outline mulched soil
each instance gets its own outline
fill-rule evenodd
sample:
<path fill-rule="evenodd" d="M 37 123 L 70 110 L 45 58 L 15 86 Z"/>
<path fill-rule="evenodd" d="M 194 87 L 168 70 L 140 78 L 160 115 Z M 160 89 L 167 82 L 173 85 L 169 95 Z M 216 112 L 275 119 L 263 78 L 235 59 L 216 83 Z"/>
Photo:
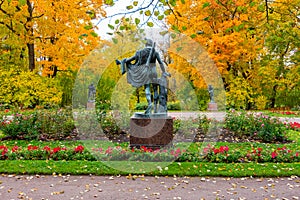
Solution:
<path fill-rule="evenodd" d="M 205 134 L 202 130 L 194 128 L 188 131 L 189 133 L 187 134 L 181 131 L 178 131 L 174 136 L 174 141 L 183 142 L 205 142 L 203 141 L 210 142 L 225 142 L 233 143 L 254 142 L 262 142 L 261 140 L 254 136 L 238 134 L 235 134 L 235 133 L 222 128 L 216 131 Z M 107 134 L 107 138 L 112 141 L 115 142 L 129 142 L 130 138 L 130 134 L 126 131 L 121 131 L 115 134 Z M 275 142 L 278 143 L 289 143 L 293 141 L 286 140 L 285 141 Z"/>

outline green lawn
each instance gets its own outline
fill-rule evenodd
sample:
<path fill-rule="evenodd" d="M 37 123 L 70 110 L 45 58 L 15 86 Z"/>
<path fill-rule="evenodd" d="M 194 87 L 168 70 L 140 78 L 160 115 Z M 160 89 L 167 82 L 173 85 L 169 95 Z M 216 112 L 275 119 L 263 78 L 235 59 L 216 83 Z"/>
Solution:
<path fill-rule="evenodd" d="M 296 176 L 300 176 L 300 163 L 265 163 L 261 164 L 251 163 L 236 163 L 232 164 L 214 163 L 196 163 L 192 162 L 176 163 L 178 162 L 170 163 L 161 163 L 157 162 L 153 163 L 145 162 L 132 162 L 120 161 L 122 162 L 115 161 L 112 163 L 108 163 L 97 161 L 93 162 L 87 161 L 29 161 L 31 160 L 21 161 L 16 160 L 14 161 L 0 161 L 0 173 L 15 174 L 48 174 L 46 175 L 57 174 L 84 175 L 94 174 L 92 175 L 127 175 L 132 174 L 132 175 L 161 176 L 213 176 L 236 177 L 243 177 L 247 176 L 260 177 L 283 177 L 295 175 Z M 166 167 L 145 173 L 149 168 L 163 166 L 161 165 L 166 165 Z M 124 166 L 123 170 L 118 170 L 108 167 L 108 166 L 112 165 Z M 130 169 L 136 169 L 134 172 Z"/>

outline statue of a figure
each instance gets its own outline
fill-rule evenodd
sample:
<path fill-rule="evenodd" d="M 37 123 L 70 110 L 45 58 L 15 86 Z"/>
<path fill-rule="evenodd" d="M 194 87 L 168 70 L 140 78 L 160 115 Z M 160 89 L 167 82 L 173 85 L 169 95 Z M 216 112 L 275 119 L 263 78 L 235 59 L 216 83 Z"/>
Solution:
<path fill-rule="evenodd" d="M 146 39 L 146 47 L 143 49 L 136 52 L 134 56 L 126 59 L 126 58 L 120 61 L 116 60 L 117 65 L 121 64 L 121 73 L 123 74 L 127 72 L 127 82 L 133 86 L 137 88 L 143 86 L 145 87 L 145 92 L 148 105 L 147 109 L 145 110 L 145 114 L 148 115 L 152 112 L 151 90 L 151 86 L 152 84 L 153 91 L 154 109 L 154 113 L 157 113 L 158 100 L 162 99 L 162 103 L 161 101 L 160 104 L 166 112 L 166 86 L 165 81 L 166 83 L 166 77 L 171 75 L 165 70 L 164 65 L 159 55 L 155 50 L 155 44 L 151 39 Z M 163 72 L 161 79 L 158 79 L 156 68 L 156 61 L 159 63 L 161 71 Z M 159 82 L 164 83 L 160 87 L 160 97 L 158 92 Z M 160 98 L 163 94 L 164 97 Z M 162 109 L 159 109 L 160 113 Z"/>
<path fill-rule="evenodd" d="M 93 83 L 89 85 L 88 90 L 88 101 L 90 102 L 94 102 L 95 100 L 96 89 Z"/>
<path fill-rule="evenodd" d="M 214 103 L 214 90 L 212 85 L 208 85 L 208 90 L 210 97 L 210 102 L 213 103 Z"/>

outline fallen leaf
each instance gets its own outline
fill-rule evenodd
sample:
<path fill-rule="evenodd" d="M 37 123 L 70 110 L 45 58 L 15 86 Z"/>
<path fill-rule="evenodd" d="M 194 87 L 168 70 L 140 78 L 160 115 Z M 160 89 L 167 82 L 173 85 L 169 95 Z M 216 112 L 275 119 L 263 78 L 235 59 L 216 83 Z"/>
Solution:
<path fill-rule="evenodd" d="M 63 189 L 62 191 L 54 192 L 51 193 L 51 195 L 56 195 L 63 194 L 64 193 Z"/>

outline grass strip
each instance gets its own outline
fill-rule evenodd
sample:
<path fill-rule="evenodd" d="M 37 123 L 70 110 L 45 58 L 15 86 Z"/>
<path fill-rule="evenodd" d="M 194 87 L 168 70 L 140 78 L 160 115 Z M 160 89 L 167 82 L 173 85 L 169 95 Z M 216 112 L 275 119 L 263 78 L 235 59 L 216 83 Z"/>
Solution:
<path fill-rule="evenodd" d="M 202 176 L 225 177 L 285 177 L 294 175 L 296 176 L 300 176 L 300 163 L 234 163 L 230 164 L 218 163 L 198 163 L 194 162 L 184 163 L 180 163 L 174 162 L 170 164 L 169 163 L 153 162 L 140 162 L 118 161 L 113 161 L 113 165 L 124 166 L 124 169 L 118 170 L 110 167 L 103 162 L 97 161 L 93 162 L 87 161 L 46 161 L 38 160 L 40 161 L 22 160 L 7 160 L 5 161 L 0 161 L 0 173 L 7 174 L 32 174 L 47 175 L 58 174 L 81 175 L 87 175 L 91 174 L 96 175 L 126 175 L 133 174 L 137 175 L 154 176 Z M 145 172 L 149 166 L 157 166 L 156 170 Z M 136 169 L 136 172 L 131 173 L 126 169 Z M 159 166 L 168 166 L 161 168 Z"/>

